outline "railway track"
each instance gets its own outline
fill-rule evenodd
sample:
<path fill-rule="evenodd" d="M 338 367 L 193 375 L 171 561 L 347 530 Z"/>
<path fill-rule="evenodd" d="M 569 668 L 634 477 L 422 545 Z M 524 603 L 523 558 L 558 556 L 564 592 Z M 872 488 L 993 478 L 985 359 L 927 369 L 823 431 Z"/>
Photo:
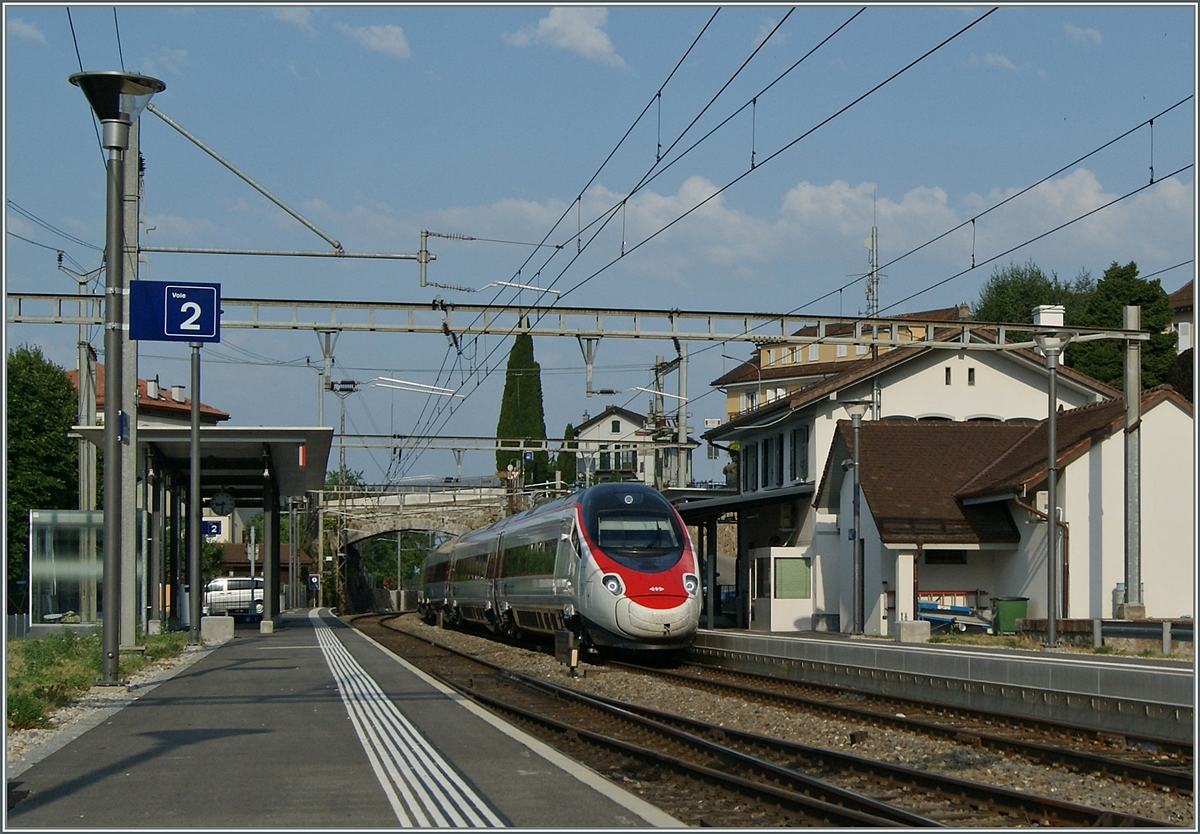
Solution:
<path fill-rule="evenodd" d="M 1190 795 L 1194 783 L 1192 747 L 1173 741 L 1096 731 L 1092 728 L 960 709 L 868 694 L 725 670 L 717 666 L 693 662 L 671 669 L 609 660 L 608 665 L 662 677 L 684 685 L 754 701 L 777 703 L 822 714 L 847 718 L 873 726 L 898 729 L 949 739 L 968 746 L 992 749 L 1042 763 L 1060 764 L 1077 771 L 1131 781 L 1145 786 L 1164 787 Z"/>
<path fill-rule="evenodd" d="M 1160 822 L 1012 791 L 746 733 L 589 694 L 518 673 L 389 627 L 386 617 L 371 615 L 354 619 L 354 626 L 435 677 L 690 825 L 729 827 L 827 826 L 1005 827 L 1035 825 L 1058 826 L 1166 826 Z"/>

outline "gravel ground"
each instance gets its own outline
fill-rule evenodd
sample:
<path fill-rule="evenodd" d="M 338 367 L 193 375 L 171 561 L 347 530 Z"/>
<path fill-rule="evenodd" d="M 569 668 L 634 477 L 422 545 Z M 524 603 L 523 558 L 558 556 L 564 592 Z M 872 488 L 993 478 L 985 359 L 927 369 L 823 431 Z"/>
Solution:
<path fill-rule="evenodd" d="M 481 636 L 428 626 L 415 616 L 404 616 L 398 622 L 406 631 L 446 644 L 531 675 L 576 685 L 579 689 L 662 709 L 675 711 L 713 723 L 900 764 L 1036 794 L 1059 797 L 1066 801 L 1134 814 L 1194 829 L 1194 798 L 1167 790 L 1151 789 L 1036 764 L 991 751 L 968 748 L 945 741 L 838 720 L 806 715 L 795 711 L 702 692 L 620 671 L 587 667 L 585 676 L 572 678 L 552 656 L 507 646 Z M 173 675 L 205 656 L 212 648 L 187 647 L 180 657 L 161 661 L 131 676 L 129 687 L 95 687 L 78 702 L 53 712 L 45 729 L 6 731 L 7 775 L 10 780 Z M 851 732 L 859 741 L 851 745 Z"/>
<path fill-rule="evenodd" d="M 554 657 L 504 645 L 480 636 L 428 626 L 415 616 L 404 616 L 398 622 L 404 630 L 506 666 L 514 670 L 609 697 L 682 714 L 708 722 L 965 779 L 1163 821 L 1194 829 L 1194 798 L 1166 789 L 1155 789 L 1073 772 L 1061 767 L 1045 766 L 993 751 L 971 748 L 945 741 L 849 721 L 807 715 L 791 709 L 747 702 L 621 671 L 580 665 L 587 675 L 571 678 Z M 851 744 L 851 732 L 856 734 L 857 743 Z"/>

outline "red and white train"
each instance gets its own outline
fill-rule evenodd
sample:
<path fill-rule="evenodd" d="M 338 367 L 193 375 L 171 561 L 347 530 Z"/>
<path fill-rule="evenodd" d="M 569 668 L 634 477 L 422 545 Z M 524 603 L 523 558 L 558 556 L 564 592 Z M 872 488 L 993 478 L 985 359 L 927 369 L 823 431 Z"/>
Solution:
<path fill-rule="evenodd" d="M 691 645 L 698 627 L 701 591 L 697 557 L 679 513 L 658 491 L 641 484 L 605 483 L 551 501 L 446 542 L 430 553 L 424 564 L 419 610 L 428 623 L 441 618 L 446 625 L 479 624 L 497 633 L 572 631 L 584 647 L 623 649 L 680 649 Z"/>

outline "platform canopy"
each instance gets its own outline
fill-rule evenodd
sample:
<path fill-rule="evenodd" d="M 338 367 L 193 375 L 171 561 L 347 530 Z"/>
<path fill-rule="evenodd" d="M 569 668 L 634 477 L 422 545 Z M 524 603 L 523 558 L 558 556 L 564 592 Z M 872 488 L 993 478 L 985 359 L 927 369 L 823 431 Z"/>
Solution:
<path fill-rule="evenodd" d="M 323 488 L 333 433 L 332 427 L 269 427 L 201 426 L 199 430 L 201 500 L 206 501 L 219 491 L 230 493 L 238 507 L 262 507 L 266 479 L 273 479 L 280 497 L 297 496 Z M 138 426 L 137 444 L 153 456 L 153 466 L 176 477 L 179 483 L 187 483 L 191 459 L 190 426 Z M 74 426 L 71 436 L 82 437 L 99 447 L 103 442 L 103 426 Z"/>

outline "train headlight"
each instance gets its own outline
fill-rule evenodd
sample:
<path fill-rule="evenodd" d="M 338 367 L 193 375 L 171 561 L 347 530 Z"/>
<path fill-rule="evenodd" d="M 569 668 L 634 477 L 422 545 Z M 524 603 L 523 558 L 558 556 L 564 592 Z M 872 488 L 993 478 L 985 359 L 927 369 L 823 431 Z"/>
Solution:
<path fill-rule="evenodd" d="M 690 595 L 695 595 L 699 588 L 699 580 L 697 576 L 693 574 L 685 574 L 683 577 L 683 585 L 686 592 Z"/>
<path fill-rule="evenodd" d="M 620 596 L 624 589 L 622 580 L 617 574 L 605 574 L 602 578 L 602 584 L 607 590 L 615 596 Z"/>

